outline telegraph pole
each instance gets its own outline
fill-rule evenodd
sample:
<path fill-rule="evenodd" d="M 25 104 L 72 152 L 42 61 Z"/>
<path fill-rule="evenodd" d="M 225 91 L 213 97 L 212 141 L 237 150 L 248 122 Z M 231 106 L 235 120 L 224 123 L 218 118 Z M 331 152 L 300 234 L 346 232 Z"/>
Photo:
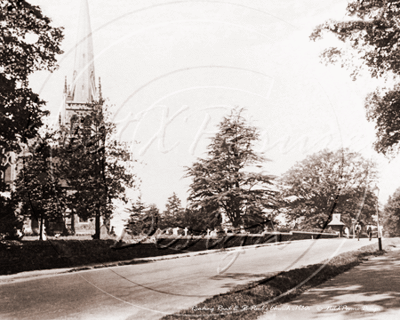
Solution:
<path fill-rule="evenodd" d="M 382 237 L 381 233 L 379 221 L 379 199 L 378 201 L 379 193 L 379 189 L 376 184 L 375 188 L 377 189 L 377 196 L 376 211 L 377 219 L 378 237 L 378 243 L 379 251 L 382 251 L 382 246 L 381 235 Z"/>

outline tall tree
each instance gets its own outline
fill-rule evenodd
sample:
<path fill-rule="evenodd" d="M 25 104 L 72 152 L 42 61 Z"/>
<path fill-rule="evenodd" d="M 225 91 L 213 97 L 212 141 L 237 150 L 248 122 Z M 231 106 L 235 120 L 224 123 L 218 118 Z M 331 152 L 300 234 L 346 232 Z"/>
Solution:
<path fill-rule="evenodd" d="M 40 70 L 54 71 L 56 67 L 56 55 L 62 53 L 60 46 L 63 37 L 62 28 L 55 28 L 50 25 L 51 21 L 48 17 L 44 16 L 38 6 L 34 6 L 23 0 L 3 0 L 0 4 L 0 111 L 0 148 L 4 148 L 8 151 L 20 151 L 18 143 L 19 139 L 25 140 L 34 137 L 42 123 L 41 117 L 47 113 L 41 109 L 46 104 L 29 87 L 28 77 L 34 72 Z"/>
<path fill-rule="evenodd" d="M 375 206 L 377 198 L 373 191 L 372 180 L 377 177 L 376 166 L 372 161 L 364 159 L 359 153 L 351 152 L 347 149 L 335 151 L 324 150 L 309 156 L 302 161 L 297 163 L 283 175 L 280 181 L 281 196 L 283 200 L 282 205 L 289 221 L 303 220 L 300 225 L 301 228 L 322 228 L 330 218 L 331 212 L 336 199 L 335 212 L 341 213 L 341 221 L 350 226 L 353 218 L 366 224 L 372 221 L 372 217 L 375 213 Z"/>
<path fill-rule="evenodd" d="M 389 198 L 384 208 L 382 217 L 384 230 L 389 233 L 390 236 L 400 236 L 400 188 L 398 188 Z"/>
<path fill-rule="evenodd" d="M 166 208 L 163 212 L 162 211 L 160 222 L 160 228 L 162 229 L 174 227 L 181 227 L 182 221 L 181 221 L 184 213 L 184 209 L 181 204 L 181 201 L 174 191 L 174 193 L 167 199 Z"/>
<path fill-rule="evenodd" d="M 95 216 L 95 233 L 94 238 L 100 238 L 100 219 L 104 218 L 105 224 L 110 219 L 115 206 L 113 200 L 118 199 L 127 203 L 126 189 L 135 188 L 138 181 L 132 170 L 133 164 L 127 145 L 115 139 L 115 124 L 109 120 L 110 116 L 102 102 L 88 104 L 90 111 L 81 122 L 73 125 L 71 131 L 64 128 L 60 134 L 60 154 L 59 158 L 62 168 L 62 176 L 70 190 L 68 203 L 72 212 L 76 213 L 84 219 Z"/>
<path fill-rule="evenodd" d="M 218 126 L 219 131 L 212 139 L 208 147 L 207 158 L 199 159 L 191 167 L 186 169 L 186 177 L 191 177 L 193 180 L 190 186 L 189 204 L 193 209 L 210 208 L 216 212 L 224 213 L 229 219 L 234 227 L 251 224 L 258 220 L 263 220 L 267 210 L 273 208 L 275 204 L 274 199 L 276 194 L 272 186 L 274 177 L 263 172 L 259 172 L 262 165 L 266 160 L 263 156 L 254 152 L 254 145 L 260 137 L 256 128 L 248 124 L 242 114 L 244 109 L 234 109 L 229 116 L 225 117 Z"/>
<path fill-rule="evenodd" d="M 19 171 L 18 177 L 15 183 L 16 188 L 12 195 L 13 201 L 19 203 L 21 207 L 21 214 L 32 219 L 36 219 L 39 221 L 40 233 L 40 239 L 42 241 L 43 227 L 46 223 L 63 221 L 63 214 L 65 207 L 66 190 L 62 186 L 59 166 L 56 160 L 57 158 L 57 149 L 52 147 L 52 143 L 51 137 L 47 136 L 43 138 L 32 139 L 20 157 L 22 166 Z"/>
<path fill-rule="evenodd" d="M 126 227 L 126 228 L 128 232 L 129 233 L 133 235 L 138 235 L 142 232 L 143 226 L 143 221 L 145 217 L 145 215 L 146 207 L 141 198 L 140 196 L 132 205 L 132 207 L 128 210 L 130 214 Z"/>
<path fill-rule="evenodd" d="M 316 27 L 310 37 L 313 41 L 322 38 L 325 33 L 333 34 L 347 46 L 326 48 L 321 55 L 323 60 L 327 63 L 333 63 L 340 62 L 342 66 L 349 68 L 355 80 L 361 70 L 367 70 L 372 77 L 393 78 L 397 84 L 393 88 L 379 89 L 369 95 L 366 100 L 367 119 L 375 123 L 377 139 L 374 146 L 377 151 L 386 155 L 398 154 L 400 138 L 400 115 L 398 111 L 400 106 L 400 87 L 399 83 L 400 69 L 400 53 L 399 49 L 400 41 L 400 2 L 392 0 L 374 0 L 368 1 L 356 0 L 348 3 L 346 14 L 353 19 L 344 21 L 329 21 Z"/>
<path fill-rule="evenodd" d="M 50 25 L 51 21 L 48 17 L 44 16 L 38 6 L 33 6 L 24 0 L 2 0 L 0 4 L 0 207 L 0 224 L 11 227 L 10 231 L 2 230 L 8 234 L 14 232 L 14 227 L 21 226 L 21 222 L 17 219 L 9 199 L 3 197 L 1 193 L 5 191 L 6 186 L 2 178 L 2 174 L 7 168 L 2 159 L 4 154 L 13 151 L 17 153 L 21 151 L 19 143 L 36 136 L 38 130 L 42 124 L 42 117 L 48 113 L 42 109 L 46 103 L 39 98 L 38 94 L 33 92 L 29 85 L 29 77 L 34 71 L 45 70 L 53 71 L 56 67 L 56 55 L 62 53 L 60 46 L 63 36 L 61 28 L 55 28 Z"/>
<path fill-rule="evenodd" d="M 144 204 L 140 196 L 129 210 L 130 214 L 129 218 L 126 225 L 126 229 L 129 234 L 137 236 L 138 235 L 151 235 L 157 230 L 159 218 L 159 210 L 155 204 L 147 205 Z"/>

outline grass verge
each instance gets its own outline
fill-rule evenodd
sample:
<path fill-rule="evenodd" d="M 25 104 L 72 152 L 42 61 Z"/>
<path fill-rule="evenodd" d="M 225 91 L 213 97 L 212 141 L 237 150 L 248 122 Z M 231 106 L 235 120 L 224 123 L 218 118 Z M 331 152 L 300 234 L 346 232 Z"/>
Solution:
<path fill-rule="evenodd" d="M 376 244 L 372 244 L 355 251 L 347 252 L 339 255 L 330 260 L 325 261 L 320 264 L 312 265 L 275 274 L 265 279 L 240 286 L 235 287 L 229 292 L 212 297 L 197 305 L 191 308 L 172 315 L 163 316 L 162 320 L 183 319 L 187 320 L 203 318 L 209 320 L 215 319 L 236 320 L 247 320 L 256 319 L 272 306 L 274 306 L 291 301 L 296 297 L 305 291 L 322 283 L 350 269 L 359 264 L 369 256 L 383 255 L 386 251 L 378 251 Z M 388 241 L 384 249 L 394 245 Z"/>

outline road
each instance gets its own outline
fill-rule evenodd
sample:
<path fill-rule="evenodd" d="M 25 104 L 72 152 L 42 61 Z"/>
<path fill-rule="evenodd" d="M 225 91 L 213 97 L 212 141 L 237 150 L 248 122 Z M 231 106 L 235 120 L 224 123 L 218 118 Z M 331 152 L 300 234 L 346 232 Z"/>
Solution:
<path fill-rule="evenodd" d="M 313 264 L 343 252 L 357 249 L 364 245 L 372 244 L 366 239 L 355 240 L 337 239 L 314 240 L 299 241 L 287 244 L 246 249 L 242 248 L 235 252 L 218 252 L 177 259 L 165 260 L 134 265 L 99 269 L 44 277 L 37 279 L 28 278 L 9 283 L 0 283 L 0 319 L 83 319 L 88 320 L 97 319 L 158 319 L 167 314 L 191 307 L 211 296 L 228 291 L 237 285 L 269 276 L 272 273 L 296 268 L 304 265 Z"/>

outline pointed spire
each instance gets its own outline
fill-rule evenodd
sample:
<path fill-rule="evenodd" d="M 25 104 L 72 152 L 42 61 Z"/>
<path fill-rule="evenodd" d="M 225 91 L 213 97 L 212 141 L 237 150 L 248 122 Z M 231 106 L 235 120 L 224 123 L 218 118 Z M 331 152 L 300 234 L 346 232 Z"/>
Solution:
<path fill-rule="evenodd" d="M 73 102 L 82 103 L 93 102 L 96 96 L 95 74 L 94 63 L 94 56 L 92 36 L 88 2 L 87 0 L 81 0 L 81 5 L 78 29 L 78 34 L 75 52 L 75 59 L 73 75 L 73 81 L 71 94 Z"/>
<path fill-rule="evenodd" d="M 98 82 L 98 98 L 99 102 L 103 99 L 102 94 L 101 79 L 101 77 L 99 77 Z"/>
<path fill-rule="evenodd" d="M 65 75 L 65 79 L 64 90 L 63 92 L 65 96 L 66 95 L 68 94 L 68 91 L 67 78 Z"/>

